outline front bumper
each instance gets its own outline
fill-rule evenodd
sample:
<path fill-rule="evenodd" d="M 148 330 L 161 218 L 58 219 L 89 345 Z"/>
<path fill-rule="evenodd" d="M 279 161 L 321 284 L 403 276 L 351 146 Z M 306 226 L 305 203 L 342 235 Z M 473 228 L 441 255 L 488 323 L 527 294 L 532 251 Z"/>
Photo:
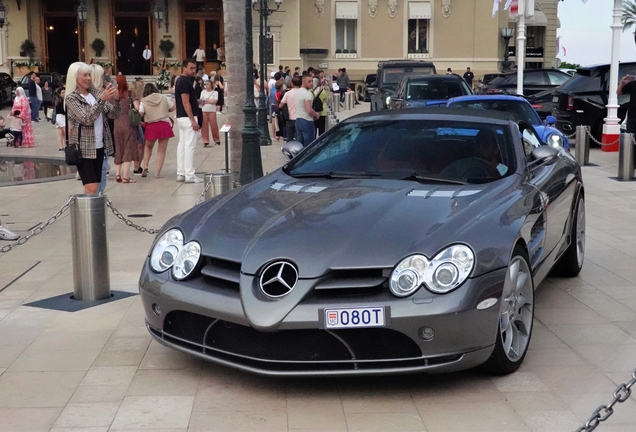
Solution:
<path fill-rule="evenodd" d="M 478 310 L 476 305 L 488 298 L 501 299 L 505 268 L 470 280 L 454 292 L 444 295 L 435 295 L 422 288 L 409 298 L 395 298 L 386 288 L 378 287 L 358 295 L 319 294 L 312 291 L 276 324 L 276 328 L 267 331 L 257 330 L 244 311 L 241 297 L 252 295 L 252 286 L 245 282 L 242 274 L 240 289 L 221 285 L 202 275 L 183 282 L 174 281 L 167 272 L 160 274 L 153 273 L 146 263 L 140 279 L 140 292 L 146 316 L 147 327 L 153 337 L 162 344 L 216 363 L 258 374 L 273 376 L 329 376 L 393 374 L 419 372 L 440 373 L 473 368 L 487 360 L 494 347 L 499 315 L 499 302 L 484 310 Z M 325 308 L 377 306 L 383 305 L 387 313 L 387 322 L 384 328 L 325 330 L 320 318 Z M 436 332 L 432 340 L 425 340 L 420 337 L 422 327 L 430 327 Z M 263 305 L 263 314 L 268 314 L 267 307 L 276 307 L 276 302 Z"/>

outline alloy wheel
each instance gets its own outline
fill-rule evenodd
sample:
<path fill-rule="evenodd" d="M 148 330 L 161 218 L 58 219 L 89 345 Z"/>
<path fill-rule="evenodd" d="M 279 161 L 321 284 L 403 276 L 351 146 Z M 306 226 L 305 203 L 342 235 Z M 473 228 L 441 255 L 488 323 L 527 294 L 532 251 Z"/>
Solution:
<path fill-rule="evenodd" d="M 577 262 L 579 267 L 582 267 L 583 265 L 585 250 L 585 203 L 583 199 L 580 199 L 578 205 L 576 220 L 576 229 L 575 233 L 576 237 L 576 242 Z"/>
<path fill-rule="evenodd" d="M 510 361 L 515 362 L 523 357 L 529 344 L 533 317 L 533 288 L 532 277 L 526 260 L 519 256 L 514 256 L 508 268 L 504 285 L 500 317 L 500 334 L 504 352 Z"/>

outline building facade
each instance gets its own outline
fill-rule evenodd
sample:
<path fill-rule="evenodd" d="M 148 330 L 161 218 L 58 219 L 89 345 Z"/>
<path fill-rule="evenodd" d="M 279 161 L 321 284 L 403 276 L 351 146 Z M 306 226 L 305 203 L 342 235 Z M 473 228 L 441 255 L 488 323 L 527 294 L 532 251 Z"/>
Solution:
<path fill-rule="evenodd" d="M 492 16 L 492 0 L 283 0 L 280 8 L 269 17 L 267 31 L 273 38 L 273 60 L 269 67 L 273 70 L 280 64 L 305 68 L 311 66 L 329 70 L 346 67 L 353 79 L 374 71 L 379 60 L 401 58 L 425 59 L 433 62 L 441 73 L 449 67 L 458 74 L 470 66 L 476 75 L 500 70 L 505 50 L 500 28 L 517 26 L 503 8 Z M 147 44 L 154 55 L 151 61 L 173 63 L 192 55 L 200 45 L 206 52 L 206 70 L 217 70 L 224 59 L 224 51 L 218 51 L 232 35 L 225 32 L 224 19 L 224 3 L 240 2 L 244 0 L 82 0 L 1 0 L 7 9 L 5 26 L 0 30 L 0 69 L 13 73 L 13 64 L 34 63 L 47 70 L 64 73 L 69 64 L 78 60 L 93 61 L 113 66 L 113 70 L 129 74 L 141 75 L 146 73 L 142 55 Z M 556 56 L 557 0 L 536 0 L 534 17 L 528 20 L 526 49 L 526 67 L 552 67 Z M 25 40 L 32 40 L 37 48 L 32 58 L 20 48 Z M 253 11 L 255 53 L 258 53 L 258 11 Z M 86 22 L 79 22 L 77 8 L 81 2 L 86 8 Z M 175 47 L 165 54 L 159 49 L 161 41 L 170 41 Z M 97 52 L 91 47 L 97 38 L 104 42 L 103 52 Z M 510 41 L 510 60 L 515 62 L 514 37 Z M 270 0 L 270 7 L 275 8 L 275 2 Z"/>

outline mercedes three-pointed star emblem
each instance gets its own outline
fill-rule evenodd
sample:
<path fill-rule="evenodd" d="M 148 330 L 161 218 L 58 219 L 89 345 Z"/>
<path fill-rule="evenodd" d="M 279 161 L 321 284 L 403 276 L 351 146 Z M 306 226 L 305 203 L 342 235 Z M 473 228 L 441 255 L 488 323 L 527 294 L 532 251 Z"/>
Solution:
<path fill-rule="evenodd" d="M 294 265 L 288 262 L 282 261 L 278 261 L 267 266 L 261 274 L 259 281 L 259 285 L 262 292 L 267 296 L 271 298 L 277 298 L 282 297 L 290 293 L 294 288 L 298 280 L 298 272 Z"/>

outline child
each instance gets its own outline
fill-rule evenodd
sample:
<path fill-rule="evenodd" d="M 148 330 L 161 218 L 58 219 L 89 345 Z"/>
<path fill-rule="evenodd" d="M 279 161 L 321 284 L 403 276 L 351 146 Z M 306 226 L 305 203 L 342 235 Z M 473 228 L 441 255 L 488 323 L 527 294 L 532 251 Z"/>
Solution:
<path fill-rule="evenodd" d="M 14 147 L 21 147 L 22 141 L 22 128 L 24 125 L 24 121 L 20 117 L 21 110 L 15 110 L 11 116 L 10 130 L 14 137 Z"/>
<path fill-rule="evenodd" d="M 5 138 L 6 138 L 6 146 L 9 147 L 13 146 L 13 136 L 10 132 L 10 129 L 5 126 L 5 121 L 4 117 L 0 116 L 0 139 Z"/>

